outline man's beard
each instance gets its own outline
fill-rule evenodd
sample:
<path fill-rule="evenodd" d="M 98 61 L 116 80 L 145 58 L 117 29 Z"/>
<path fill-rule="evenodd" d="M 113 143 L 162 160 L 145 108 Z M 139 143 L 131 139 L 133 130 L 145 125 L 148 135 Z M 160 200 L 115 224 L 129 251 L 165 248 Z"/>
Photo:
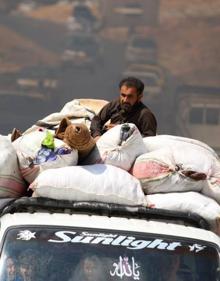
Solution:
<path fill-rule="evenodd" d="M 121 104 L 121 113 L 122 115 L 130 113 L 132 109 L 132 105 L 126 102 L 122 103 Z"/>

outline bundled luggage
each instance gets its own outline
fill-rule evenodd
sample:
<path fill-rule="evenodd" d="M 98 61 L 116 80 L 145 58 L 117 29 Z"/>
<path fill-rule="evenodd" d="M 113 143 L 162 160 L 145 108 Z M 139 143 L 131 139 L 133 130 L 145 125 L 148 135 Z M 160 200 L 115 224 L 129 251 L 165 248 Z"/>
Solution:
<path fill-rule="evenodd" d="M 195 141 L 189 141 L 189 139 L 179 137 L 175 139 L 169 136 L 155 136 L 155 137 L 144 138 L 145 145 L 149 152 L 148 152 L 137 157 L 131 169 L 131 174 L 140 180 L 143 189 L 146 194 L 174 192 L 196 191 L 204 194 L 214 199 L 220 204 L 220 163 L 219 159 L 213 150 L 201 142 Z"/>
<path fill-rule="evenodd" d="M 213 231 L 220 234 L 220 205 L 214 200 L 197 192 L 176 192 L 174 193 L 165 193 L 151 194 L 146 196 L 147 202 L 149 207 L 168 210 L 188 212 L 192 214 L 197 214 L 204 218 L 210 225 Z"/>
<path fill-rule="evenodd" d="M 62 200 L 91 201 L 132 205 L 139 205 L 169 210 L 195 213 L 206 219 L 216 233 L 220 234 L 220 163 L 219 158 L 215 151 L 206 144 L 198 140 L 170 135 L 160 135 L 142 138 L 141 134 L 134 124 L 125 124 L 117 125 L 102 135 L 96 143 L 89 133 L 90 122 L 93 117 L 107 101 L 102 100 L 96 101 L 89 99 L 81 99 L 68 102 L 60 112 L 50 114 L 29 129 L 20 137 L 12 143 L 7 137 L 0 136 L 1 157 L 0 162 L 0 198 L 23 196 L 27 188 L 26 182 L 30 183 L 29 187 L 33 192 L 33 196 L 50 198 Z M 86 143 L 78 138 L 85 137 Z M 45 127 L 54 128 L 52 130 Z"/>
<path fill-rule="evenodd" d="M 32 132 L 28 134 L 23 135 L 13 142 L 13 145 L 16 151 L 19 163 L 20 171 L 24 179 L 29 183 L 30 183 L 38 176 L 40 172 L 47 169 L 56 168 L 73 165 L 77 165 L 78 159 L 78 151 L 73 149 L 72 149 L 61 140 L 53 137 L 54 135 L 54 131 L 50 131 L 41 127 L 40 129 Z M 53 148 L 46 144 L 42 146 L 43 141 L 47 138 L 48 132 L 53 139 Z"/>
<path fill-rule="evenodd" d="M 34 196 L 39 197 L 46 197 L 54 199 L 81 201 L 91 201 L 111 203 L 134 205 L 146 205 L 146 200 L 139 181 L 127 172 L 117 167 L 111 165 L 101 164 L 94 164 L 94 165 L 67 167 L 47 170 L 42 172 L 30 186 L 30 187 L 34 192 Z"/>
<path fill-rule="evenodd" d="M 110 164 L 114 166 L 119 167 L 127 171 L 130 169 L 133 163 L 138 156 L 142 154 L 146 151 L 144 144 L 143 139 L 139 131 L 135 125 L 127 123 L 127 124 L 117 125 L 110 130 L 103 134 L 97 142 L 95 148 L 89 155 L 85 160 L 83 164 L 88 165 L 99 163 Z"/>
<path fill-rule="evenodd" d="M 0 149 L 1 153 L 0 162 L 0 198 L 14 197 L 18 197 L 23 196 L 25 192 L 27 187 L 19 169 L 18 160 L 16 152 L 9 138 L 5 136 L 0 136 Z"/>

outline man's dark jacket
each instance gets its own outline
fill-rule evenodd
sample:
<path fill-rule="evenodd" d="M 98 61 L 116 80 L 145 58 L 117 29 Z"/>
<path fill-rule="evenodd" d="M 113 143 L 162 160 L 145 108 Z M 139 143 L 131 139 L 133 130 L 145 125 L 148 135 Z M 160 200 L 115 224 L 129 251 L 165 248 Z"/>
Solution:
<path fill-rule="evenodd" d="M 110 102 L 102 108 L 98 115 L 93 118 L 90 126 L 91 134 L 94 137 L 99 136 L 103 134 L 103 127 L 106 122 L 110 120 L 111 124 L 115 124 L 132 123 L 136 125 L 140 132 L 143 137 L 150 136 L 155 136 L 157 128 L 157 123 L 156 119 L 154 115 L 147 106 L 146 106 L 141 102 L 136 103 L 132 108 L 130 112 L 125 112 L 121 107 L 119 99 Z"/>

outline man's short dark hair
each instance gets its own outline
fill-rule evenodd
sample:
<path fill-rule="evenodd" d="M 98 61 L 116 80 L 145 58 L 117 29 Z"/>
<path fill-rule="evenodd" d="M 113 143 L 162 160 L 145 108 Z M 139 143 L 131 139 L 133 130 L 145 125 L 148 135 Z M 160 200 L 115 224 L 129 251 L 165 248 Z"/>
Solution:
<path fill-rule="evenodd" d="M 123 78 L 119 83 L 119 89 L 123 86 L 127 86 L 129 88 L 133 87 L 137 89 L 137 91 L 138 95 L 142 94 L 144 90 L 144 84 L 140 79 L 133 77 L 126 77 L 128 78 Z"/>

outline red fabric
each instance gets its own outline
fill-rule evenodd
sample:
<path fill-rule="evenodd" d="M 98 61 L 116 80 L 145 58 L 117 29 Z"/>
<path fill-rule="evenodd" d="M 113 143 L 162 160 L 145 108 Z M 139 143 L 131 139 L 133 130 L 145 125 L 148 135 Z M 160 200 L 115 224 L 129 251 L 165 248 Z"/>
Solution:
<path fill-rule="evenodd" d="M 143 162 L 135 163 L 130 171 L 132 175 L 139 179 L 143 179 L 150 178 L 148 179 L 160 177 L 169 173 L 170 171 L 170 170 L 169 166 L 164 165 L 155 161 L 146 161 L 148 162 Z"/>

